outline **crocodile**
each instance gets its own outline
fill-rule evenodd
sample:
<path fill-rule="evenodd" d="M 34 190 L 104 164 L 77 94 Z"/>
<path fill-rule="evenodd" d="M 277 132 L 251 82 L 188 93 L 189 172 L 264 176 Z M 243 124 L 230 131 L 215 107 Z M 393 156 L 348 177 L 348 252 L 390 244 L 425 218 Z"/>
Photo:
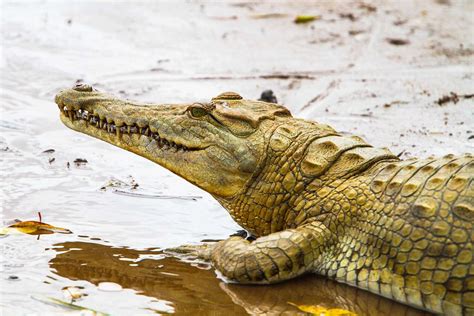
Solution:
<path fill-rule="evenodd" d="M 293 117 L 288 109 L 278 104 L 248 100 L 233 92 L 225 92 L 208 101 L 186 104 L 147 104 L 118 99 L 84 84 L 77 84 L 74 88 L 61 90 L 54 99 L 60 110 L 60 119 L 67 127 L 102 140 L 151 160 L 211 194 L 230 214 L 233 219 L 256 238 L 253 242 L 237 235 L 210 245 L 183 246 L 184 250 L 210 261 L 226 280 L 246 284 L 271 284 L 294 278 L 307 273 L 315 273 L 420 309 L 440 314 L 453 315 L 474 314 L 474 229 L 474 159 L 472 154 L 452 155 L 436 158 L 402 160 L 386 148 L 375 148 L 359 137 L 339 133 L 328 125 Z"/>

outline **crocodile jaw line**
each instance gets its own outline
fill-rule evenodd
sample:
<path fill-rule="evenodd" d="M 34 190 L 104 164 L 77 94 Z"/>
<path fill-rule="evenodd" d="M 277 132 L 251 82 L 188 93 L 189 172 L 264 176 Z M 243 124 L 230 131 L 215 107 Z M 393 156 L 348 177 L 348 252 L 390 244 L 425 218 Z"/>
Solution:
<path fill-rule="evenodd" d="M 132 149 L 139 147 L 146 148 L 154 151 L 158 150 L 162 152 L 163 156 L 170 154 L 184 154 L 189 152 L 205 150 L 208 146 L 204 147 L 189 147 L 185 145 L 177 143 L 164 137 L 158 132 L 152 132 L 149 126 L 144 127 L 140 127 L 135 124 L 130 125 L 124 124 L 118 127 L 113 120 L 105 118 L 101 120 L 98 115 L 89 114 L 89 112 L 81 109 L 77 110 L 69 110 L 65 105 L 60 113 L 60 119 L 65 125 L 72 129 L 89 135 L 105 141 L 117 146 L 134 152 L 145 157 L 145 152 Z"/>
<path fill-rule="evenodd" d="M 136 104 L 121 100 L 93 91 L 78 91 L 74 89 L 61 91 L 56 97 L 56 102 L 60 110 L 60 119 L 68 127 L 74 130 L 94 137 L 144 157 L 160 165 L 213 195 L 217 197 L 228 198 L 240 192 L 252 172 L 238 172 L 242 162 L 237 159 L 235 153 L 229 152 L 226 143 L 219 144 L 203 135 L 192 131 L 193 119 L 189 118 L 186 110 L 189 105 L 151 105 Z"/>

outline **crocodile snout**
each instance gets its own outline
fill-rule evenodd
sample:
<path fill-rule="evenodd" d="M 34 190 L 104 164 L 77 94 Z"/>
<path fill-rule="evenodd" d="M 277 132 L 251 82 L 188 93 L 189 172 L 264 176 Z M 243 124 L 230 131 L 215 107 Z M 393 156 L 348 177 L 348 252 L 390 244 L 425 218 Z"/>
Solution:
<path fill-rule="evenodd" d="M 84 83 L 76 83 L 72 88 L 60 90 L 55 97 L 55 102 L 58 106 L 61 111 L 65 108 L 77 110 L 85 105 L 90 103 L 91 99 L 96 99 L 100 97 L 100 93 L 95 90 L 92 86 Z"/>

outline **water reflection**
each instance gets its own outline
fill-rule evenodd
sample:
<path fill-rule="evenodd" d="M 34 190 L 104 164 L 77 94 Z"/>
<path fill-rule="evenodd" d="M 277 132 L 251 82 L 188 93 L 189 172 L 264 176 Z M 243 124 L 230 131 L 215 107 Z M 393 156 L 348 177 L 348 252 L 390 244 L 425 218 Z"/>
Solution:
<path fill-rule="evenodd" d="M 308 276 L 280 284 L 269 286 L 247 286 L 225 283 L 217 279 L 213 270 L 199 267 L 165 255 L 161 251 L 120 248 L 90 242 L 66 242 L 54 245 L 58 254 L 49 263 L 58 275 L 73 280 L 85 280 L 97 285 L 101 282 L 115 282 L 126 288 L 133 289 L 144 295 L 173 302 L 176 314 L 248 314 L 284 315 L 289 314 L 293 315 L 298 312 L 296 308 L 288 304 L 288 302 L 307 305 L 321 305 L 332 308 L 338 307 L 352 311 L 360 315 L 425 315 L 424 313 L 377 296 L 364 291 L 315 276 Z"/>

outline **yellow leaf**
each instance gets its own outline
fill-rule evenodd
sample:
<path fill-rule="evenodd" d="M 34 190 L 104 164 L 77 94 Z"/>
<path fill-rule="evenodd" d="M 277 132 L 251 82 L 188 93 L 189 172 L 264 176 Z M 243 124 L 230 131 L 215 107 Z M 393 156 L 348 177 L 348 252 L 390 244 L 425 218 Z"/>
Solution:
<path fill-rule="evenodd" d="M 307 313 L 318 316 L 356 316 L 358 315 L 354 313 L 347 310 L 337 308 L 331 309 L 318 305 L 299 305 L 289 302 L 287 303 L 296 307 L 300 310 Z"/>
<path fill-rule="evenodd" d="M 73 233 L 68 229 L 53 226 L 42 222 L 34 221 L 24 221 L 22 222 L 18 222 L 11 225 L 0 230 L 0 235 L 5 235 L 14 232 L 15 230 L 22 233 L 34 235 L 48 234 L 59 233 L 68 234 Z"/>
<path fill-rule="evenodd" d="M 302 24 L 311 22 L 317 20 L 321 18 L 320 16 L 310 15 L 300 15 L 295 18 L 294 23 L 298 24 Z"/>

